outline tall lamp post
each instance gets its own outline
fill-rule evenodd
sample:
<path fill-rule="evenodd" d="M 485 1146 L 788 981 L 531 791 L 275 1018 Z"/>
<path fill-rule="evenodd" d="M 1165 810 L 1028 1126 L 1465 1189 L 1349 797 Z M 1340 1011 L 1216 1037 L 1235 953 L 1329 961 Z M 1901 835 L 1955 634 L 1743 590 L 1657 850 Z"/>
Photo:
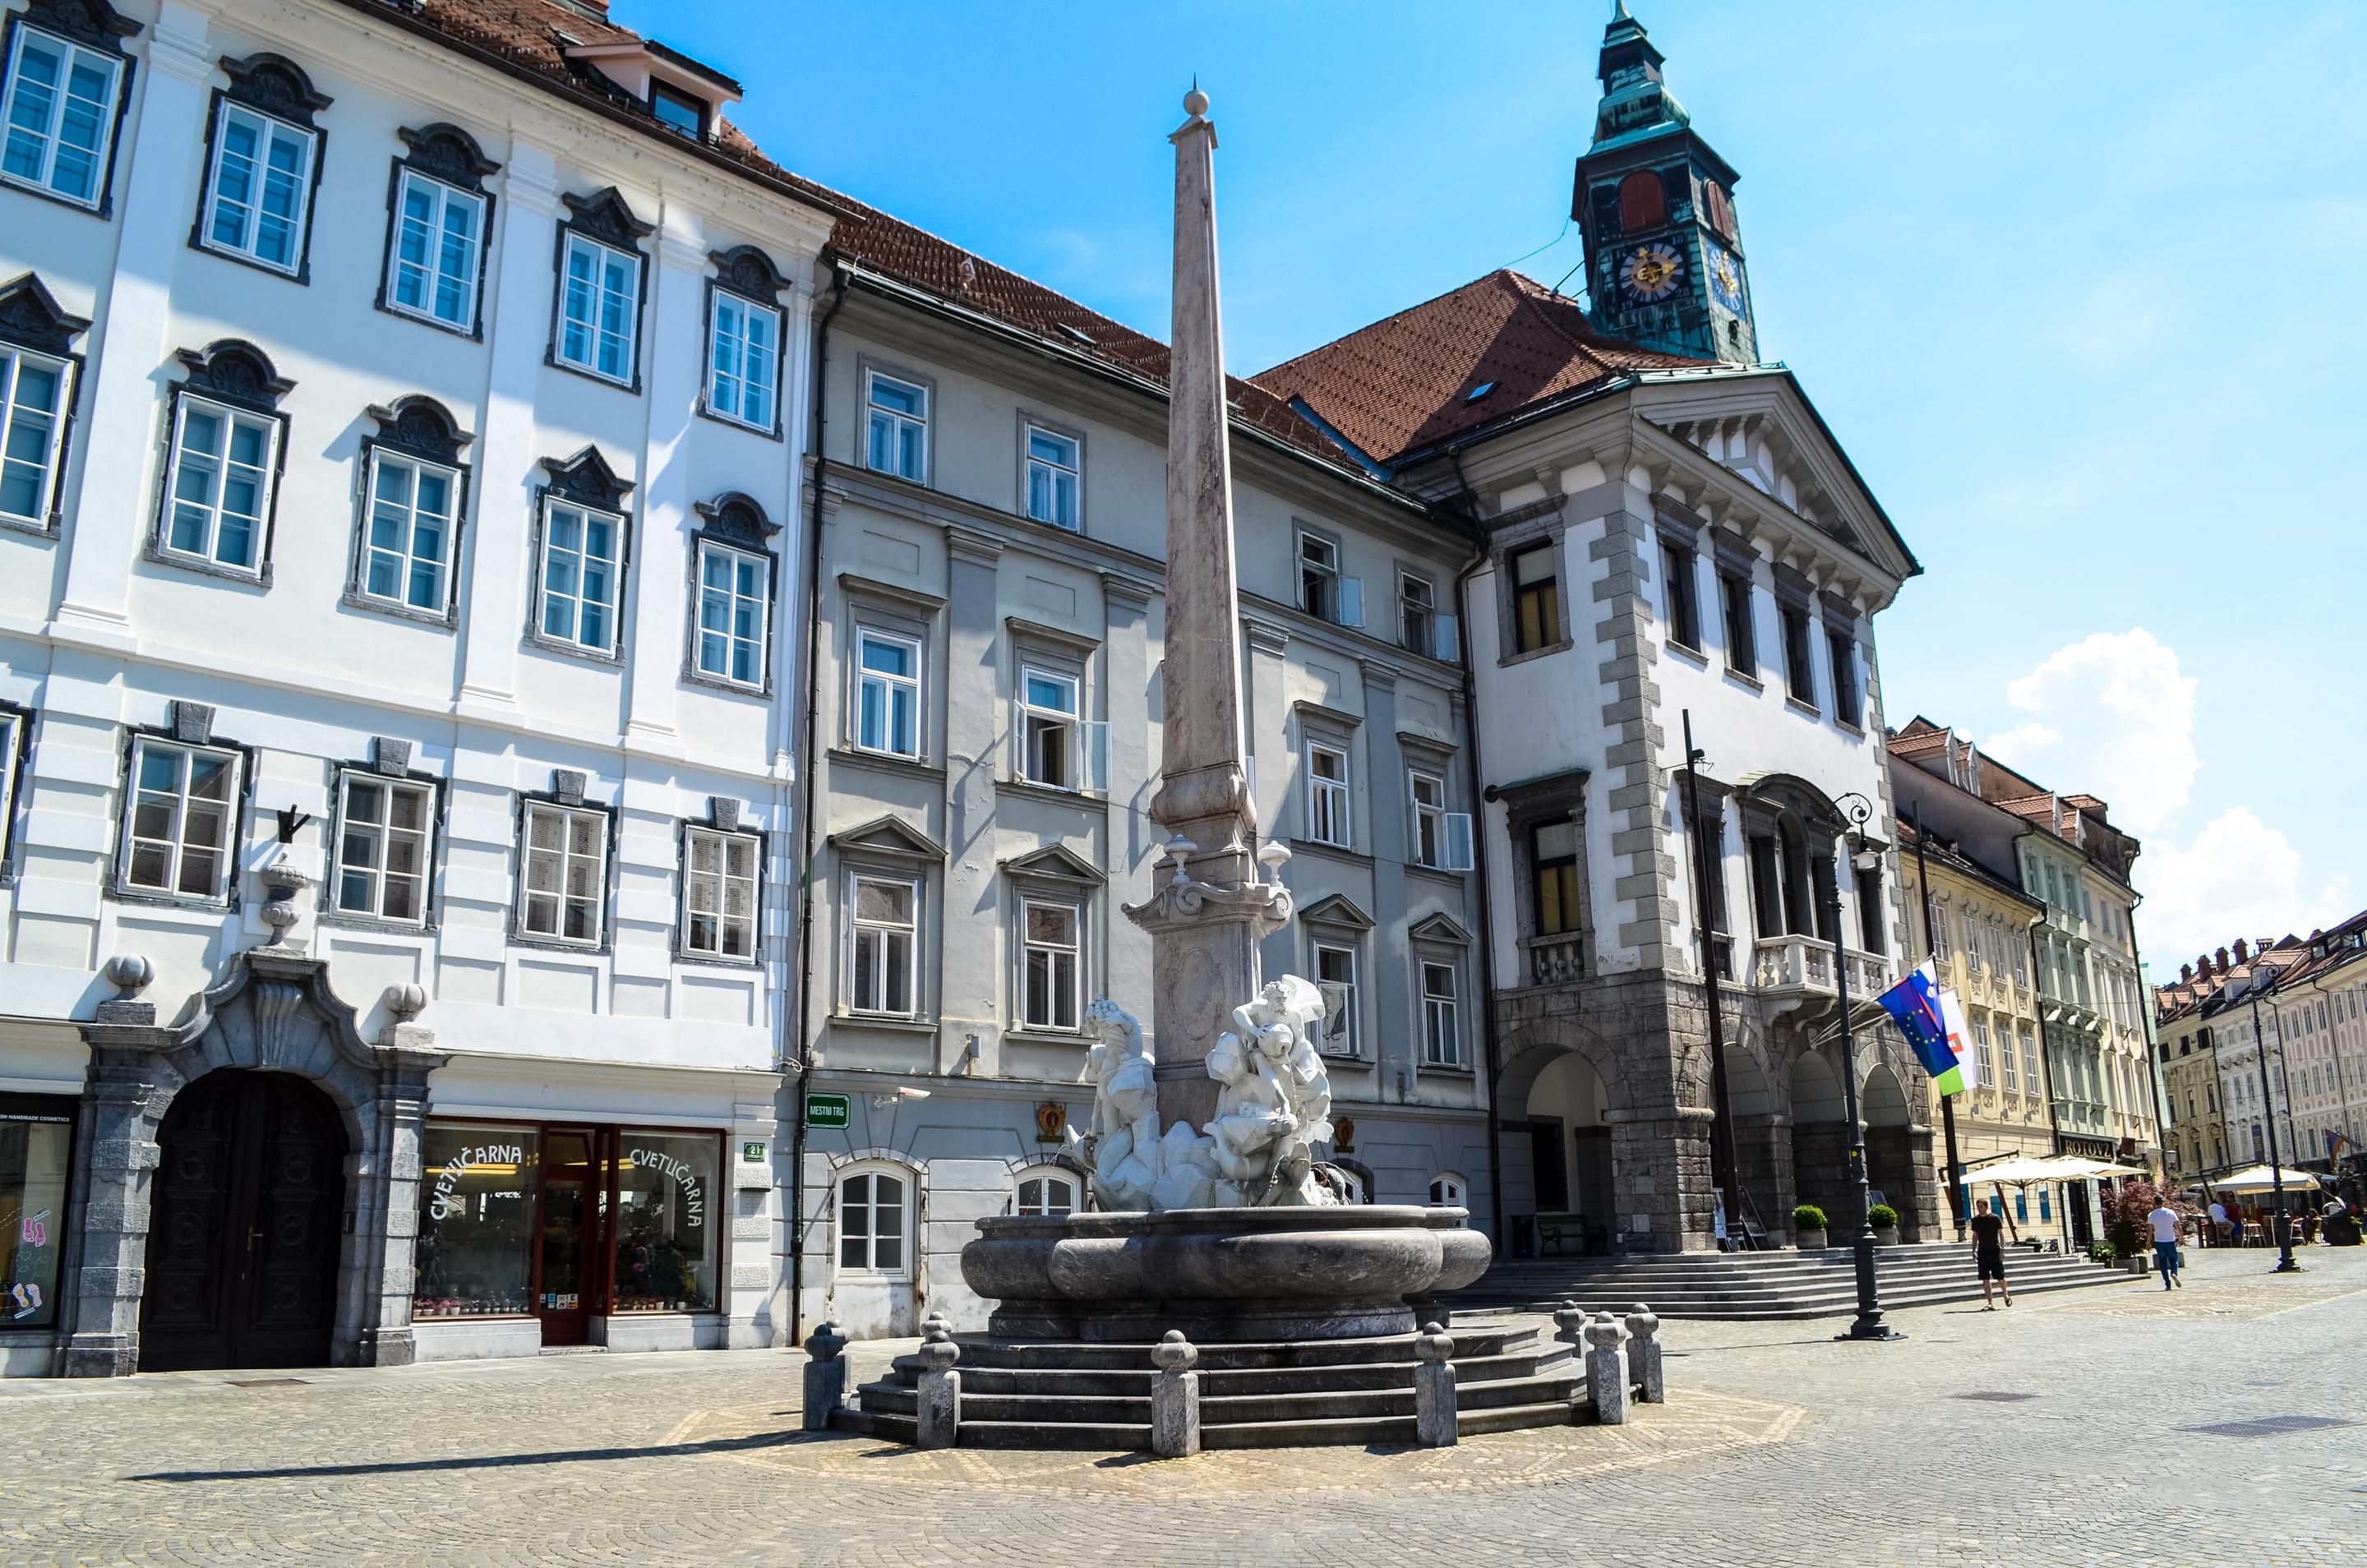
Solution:
<path fill-rule="evenodd" d="M 2257 994 L 2251 999 L 2251 1017 L 2261 1084 L 2261 1097 L 2268 1131 L 2268 1152 L 2271 1170 L 2275 1224 L 2281 1255 L 2273 1271 L 2283 1272 L 2302 1271 L 2293 1254 L 2290 1222 L 2286 1212 L 2276 1125 L 2276 1107 L 2271 1090 L 2259 1016 L 2259 999 Z"/>
<path fill-rule="evenodd" d="M 1854 1249 L 1858 1314 L 1845 1333 L 1836 1337 L 1844 1340 L 1891 1340 L 1906 1337 L 1886 1325 L 1879 1299 L 1864 1132 L 1855 1068 L 1838 866 L 1828 891 L 1828 916 L 1834 943 L 1834 967 L 1841 1043 L 1846 1109 L 1852 1141 L 1849 1153 L 1851 1179 L 1856 1190 L 1859 1226 Z M 1866 844 L 1863 829 L 1874 813 L 1871 803 L 1852 791 L 1836 801 L 1847 818 L 1847 826 L 1836 835 L 1837 846 L 1844 851 L 1848 866 L 1860 873 L 1879 865 L 1879 855 Z"/>

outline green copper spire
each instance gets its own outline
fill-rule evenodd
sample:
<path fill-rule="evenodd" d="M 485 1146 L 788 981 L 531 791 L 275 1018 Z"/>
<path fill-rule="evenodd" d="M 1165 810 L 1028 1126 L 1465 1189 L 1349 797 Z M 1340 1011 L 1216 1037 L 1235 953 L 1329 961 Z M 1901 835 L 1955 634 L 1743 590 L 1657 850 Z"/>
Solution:
<path fill-rule="evenodd" d="M 1634 135 L 1689 124 L 1688 113 L 1667 88 L 1661 72 L 1663 57 L 1622 0 L 1618 0 L 1612 21 L 1606 28 L 1598 73 L 1605 92 L 1599 107 L 1592 148 L 1596 152 Z"/>

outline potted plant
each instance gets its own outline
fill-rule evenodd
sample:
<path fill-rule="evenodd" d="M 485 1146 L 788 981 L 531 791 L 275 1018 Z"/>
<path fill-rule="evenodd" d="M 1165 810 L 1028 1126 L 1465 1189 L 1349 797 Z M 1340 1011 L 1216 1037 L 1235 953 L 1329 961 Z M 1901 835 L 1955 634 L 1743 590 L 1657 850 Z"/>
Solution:
<path fill-rule="evenodd" d="M 1875 1204 L 1869 1209 L 1868 1217 L 1874 1231 L 1876 1244 L 1882 1246 L 1894 1246 L 1898 1244 L 1898 1216 L 1895 1208 L 1886 1204 Z"/>
<path fill-rule="evenodd" d="M 1796 1245 L 1802 1250 L 1822 1249 L 1827 1247 L 1827 1216 L 1821 1209 L 1812 1204 L 1803 1204 L 1795 1207 L 1791 1216 Z"/>

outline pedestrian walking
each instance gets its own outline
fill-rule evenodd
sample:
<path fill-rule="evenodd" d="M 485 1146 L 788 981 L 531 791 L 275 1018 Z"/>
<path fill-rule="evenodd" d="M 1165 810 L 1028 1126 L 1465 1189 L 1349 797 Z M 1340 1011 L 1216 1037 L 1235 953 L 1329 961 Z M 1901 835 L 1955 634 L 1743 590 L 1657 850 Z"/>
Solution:
<path fill-rule="evenodd" d="M 2002 1246 L 2003 1220 L 1992 1211 L 1988 1199 L 1976 1202 L 1976 1211 L 1968 1226 L 1972 1230 L 1976 1269 L 1984 1295 L 1984 1311 L 1996 1311 L 1991 1286 L 2002 1294 L 2005 1305 L 2010 1307 L 2012 1302 L 2010 1286 L 2007 1282 Z"/>
<path fill-rule="evenodd" d="M 2157 1266 L 2161 1276 L 2164 1291 L 2182 1287 L 2179 1245 L 2181 1224 L 2180 1216 L 2164 1199 L 2147 1216 L 2152 1228 Z"/>

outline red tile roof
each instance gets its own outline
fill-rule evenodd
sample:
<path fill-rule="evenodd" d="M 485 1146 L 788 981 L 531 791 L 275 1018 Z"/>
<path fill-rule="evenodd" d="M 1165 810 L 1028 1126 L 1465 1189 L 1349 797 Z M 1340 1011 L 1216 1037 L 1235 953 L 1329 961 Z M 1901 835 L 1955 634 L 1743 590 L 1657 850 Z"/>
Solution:
<path fill-rule="evenodd" d="M 787 170 L 764 154 L 743 132 L 719 118 L 716 136 L 703 146 L 706 154 L 836 215 L 830 250 L 840 258 L 1053 344 L 1164 387 L 1168 358 L 1165 344 L 938 237 Z M 342 0 L 346 6 L 431 35 L 607 115 L 640 121 L 651 134 L 680 145 L 680 134 L 661 125 L 642 104 L 564 52 L 574 45 L 642 41 L 639 35 L 558 0 L 417 0 L 413 9 L 379 0 Z M 1355 471 L 1331 440 L 1273 393 L 1238 378 L 1229 378 L 1229 395 L 1235 420 L 1343 471 Z"/>
<path fill-rule="evenodd" d="M 1298 400 L 1373 460 L 1384 464 L 1547 399 L 1576 391 L 1634 369 L 1693 367 L 1712 363 L 1639 348 L 1596 333 L 1576 303 L 1514 272 L 1502 268 L 1251 378 L 1255 384 L 1280 398 Z"/>

